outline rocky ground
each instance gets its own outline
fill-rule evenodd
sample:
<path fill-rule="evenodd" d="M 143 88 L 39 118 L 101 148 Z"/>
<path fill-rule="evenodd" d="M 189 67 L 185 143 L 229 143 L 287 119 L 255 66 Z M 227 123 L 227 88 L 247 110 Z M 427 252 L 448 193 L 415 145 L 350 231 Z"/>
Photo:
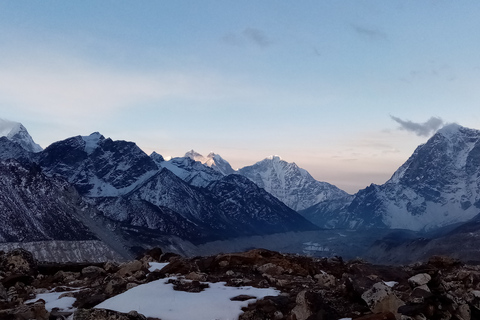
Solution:
<path fill-rule="evenodd" d="M 137 312 L 124 313 L 92 308 L 105 300 L 141 284 L 176 275 L 175 289 L 199 293 L 211 282 L 225 281 L 229 286 L 252 286 L 261 288 L 274 287 L 282 293 L 277 296 L 270 296 L 250 304 L 242 310 L 241 320 L 265 319 L 288 320 L 357 319 L 361 320 L 400 319 L 424 319 L 459 320 L 480 319 L 480 266 L 466 265 L 449 257 L 434 256 L 427 262 L 398 267 L 374 265 L 358 260 L 345 262 L 340 258 L 319 259 L 295 255 L 287 255 L 267 250 L 257 249 L 242 253 L 222 254 L 206 257 L 185 258 L 156 249 L 151 250 L 137 260 L 121 264 L 110 262 L 99 264 L 41 264 L 34 260 L 32 254 L 22 249 L 0 253 L 0 319 L 23 319 L 122 320 L 148 319 Z M 36 295 L 52 290 L 58 291 L 75 298 L 74 311 L 56 310 L 47 311 L 44 300 L 29 303 Z M 149 262 L 170 262 L 160 270 L 148 272 Z M 239 296 L 235 299 L 249 299 L 244 296 Z"/>

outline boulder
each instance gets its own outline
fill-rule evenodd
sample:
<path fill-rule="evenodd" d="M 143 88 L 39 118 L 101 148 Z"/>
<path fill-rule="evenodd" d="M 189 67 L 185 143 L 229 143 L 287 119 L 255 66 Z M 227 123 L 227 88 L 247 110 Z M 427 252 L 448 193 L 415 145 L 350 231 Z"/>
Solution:
<path fill-rule="evenodd" d="M 292 309 L 292 313 L 296 318 L 294 319 L 299 320 L 305 320 L 313 314 L 313 313 L 308 302 L 306 298 L 306 290 L 304 290 L 297 294 L 296 300 L 296 304 L 293 310 Z"/>
<path fill-rule="evenodd" d="M 91 278 L 96 278 L 100 276 L 102 276 L 106 274 L 106 271 L 102 268 L 95 266 L 89 266 L 87 267 L 86 267 L 81 270 L 81 274 L 86 277 Z"/>
<path fill-rule="evenodd" d="M 130 276 L 134 274 L 135 272 L 140 271 L 143 267 L 143 265 L 141 261 L 137 260 L 132 260 L 134 261 L 124 263 L 119 266 L 119 270 L 115 273 L 121 277 Z"/>
<path fill-rule="evenodd" d="M 50 314 L 45 308 L 45 301 L 41 299 L 31 305 L 25 305 L 21 304 L 21 305 L 15 308 L 10 309 L 0 310 L 0 319 L 25 320 L 33 319 L 38 320 L 49 320 Z"/>
<path fill-rule="evenodd" d="M 257 267 L 257 269 L 260 273 L 264 273 L 270 275 L 279 275 L 281 274 L 286 270 L 280 266 L 277 265 L 272 263 L 267 263 Z"/>
<path fill-rule="evenodd" d="M 396 296 L 390 287 L 389 287 L 382 282 L 377 282 L 379 283 L 375 283 L 371 289 L 364 292 L 361 297 L 367 304 L 371 311 L 375 313 L 389 312 L 394 313 L 398 320 L 400 318 L 400 314 L 398 314 L 398 308 L 405 304 L 405 303 Z"/>
<path fill-rule="evenodd" d="M 418 274 L 409 278 L 408 281 L 408 282 L 412 287 L 416 287 L 420 286 L 425 285 L 432 279 L 430 275 L 426 273 L 422 273 Z"/>
<path fill-rule="evenodd" d="M 5 254 L 2 258 L 0 262 L 0 269 L 7 274 L 13 275 L 17 274 L 28 275 L 36 275 L 38 272 L 38 266 L 37 262 L 34 258 L 32 253 L 23 249 L 19 248 L 11 251 Z"/>

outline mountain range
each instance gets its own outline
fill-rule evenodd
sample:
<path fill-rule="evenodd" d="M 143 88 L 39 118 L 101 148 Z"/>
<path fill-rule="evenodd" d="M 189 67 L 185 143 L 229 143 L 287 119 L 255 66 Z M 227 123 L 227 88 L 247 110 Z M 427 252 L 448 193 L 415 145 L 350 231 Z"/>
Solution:
<path fill-rule="evenodd" d="M 282 202 L 248 179 L 238 174 L 223 174 L 230 165 L 218 155 L 209 155 L 211 161 L 204 164 L 188 157 L 176 158 L 166 161 L 158 154 L 146 155 L 134 142 L 118 141 L 103 137 L 99 132 L 86 136 L 77 136 L 53 143 L 44 150 L 28 148 L 18 142 L 16 136 L 8 135 L 0 140 L 0 159 L 4 159 L 0 166 L 23 172 L 25 181 L 60 181 L 76 191 L 75 201 L 62 200 L 67 206 L 61 212 L 68 220 L 64 223 L 91 238 L 104 238 L 104 231 L 90 232 L 92 217 L 116 230 L 116 237 L 123 237 L 122 243 L 141 243 L 162 236 L 174 236 L 193 241 L 203 241 L 243 236 L 293 231 L 314 230 L 318 228 Z M 6 207 L 8 214 L 0 234 L 5 241 L 63 240 L 63 234 L 71 229 L 51 223 L 57 211 L 42 211 L 42 206 L 36 206 L 40 213 L 19 208 L 30 224 L 24 223 L 25 228 L 17 228 L 18 212 L 13 210 L 14 206 Z M 40 190 L 46 189 L 39 185 L 37 193 L 27 189 L 29 198 L 24 193 L 21 197 L 24 203 L 42 203 L 45 208 L 52 206 L 51 201 L 60 199 L 46 197 Z M 5 180 L 5 189 L 15 190 L 24 187 L 16 179 Z M 76 211 L 89 211 L 80 222 L 74 221 Z M 42 225 L 50 225 L 51 234 L 43 232 Z M 36 168 L 39 178 L 30 173 L 30 167 Z M 16 196 L 5 193 L 7 200 Z M 151 239 L 144 240 L 146 233 Z"/>
<path fill-rule="evenodd" d="M 186 246 L 184 240 L 199 243 L 221 239 L 288 232 L 298 232 L 328 229 L 368 230 L 373 229 L 403 229 L 415 232 L 426 232 L 455 226 L 464 233 L 470 224 L 477 225 L 480 211 L 480 131 L 453 124 L 443 127 L 424 144 L 419 146 L 408 160 L 382 185 L 373 184 L 353 195 L 349 194 L 326 182 L 317 181 L 305 170 L 276 156 L 271 156 L 250 166 L 234 170 L 228 162 L 213 152 L 205 157 L 193 150 L 189 151 L 183 156 L 167 160 L 158 153 L 146 154 L 133 142 L 112 140 L 96 132 L 86 136 L 77 136 L 53 143 L 43 150 L 33 140 L 23 125 L 2 119 L 0 126 L 0 171 L 2 175 L 0 205 L 3 213 L 0 225 L 0 242 L 21 242 L 50 240 L 101 241 L 126 257 L 138 248 L 164 244 Z M 384 248 L 381 244 L 377 244 L 377 253 Z"/>

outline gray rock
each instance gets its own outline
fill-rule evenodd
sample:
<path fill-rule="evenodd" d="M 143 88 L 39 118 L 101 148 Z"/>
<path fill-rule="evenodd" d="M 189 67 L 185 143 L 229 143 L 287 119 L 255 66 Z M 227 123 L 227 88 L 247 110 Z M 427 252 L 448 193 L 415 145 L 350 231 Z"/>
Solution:
<path fill-rule="evenodd" d="M 421 273 L 411 277 L 408 279 L 408 283 L 413 287 L 421 286 L 426 284 L 431 280 L 431 276 L 429 274 L 423 273 Z"/>
<path fill-rule="evenodd" d="M 400 314 L 398 314 L 398 308 L 405 304 L 405 303 L 396 296 L 390 287 L 389 287 L 382 282 L 379 282 L 374 284 L 372 288 L 363 293 L 361 297 L 367 304 L 371 311 L 375 313 L 387 312 L 391 312 L 396 315 L 397 319 L 400 319 Z"/>

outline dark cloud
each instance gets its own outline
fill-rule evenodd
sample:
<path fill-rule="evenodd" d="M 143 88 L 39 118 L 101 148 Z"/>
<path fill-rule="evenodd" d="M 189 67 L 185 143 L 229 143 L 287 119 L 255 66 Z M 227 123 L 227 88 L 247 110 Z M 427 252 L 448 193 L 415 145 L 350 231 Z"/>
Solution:
<path fill-rule="evenodd" d="M 380 30 L 375 28 L 375 29 L 357 25 L 352 25 L 352 27 L 357 34 L 361 36 L 370 40 L 387 40 L 387 34 Z"/>
<path fill-rule="evenodd" d="M 400 124 L 400 129 L 412 132 L 419 136 L 428 136 L 433 133 L 437 130 L 444 125 L 444 121 L 438 117 L 432 117 L 423 123 L 418 123 L 408 120 L 403 120 L 399 118 L 394 116 L 390 116 L 392 120 Z"/>
<path fill-rule="evenodd" d="M 242 35 L 248 39 L 251 42 L 261 47 L 268 47 L 271 43 L 270 39 L 264 34 L 264 32 L 258 29 L 254 28 L 246 28 L 242 33 Z"/>

